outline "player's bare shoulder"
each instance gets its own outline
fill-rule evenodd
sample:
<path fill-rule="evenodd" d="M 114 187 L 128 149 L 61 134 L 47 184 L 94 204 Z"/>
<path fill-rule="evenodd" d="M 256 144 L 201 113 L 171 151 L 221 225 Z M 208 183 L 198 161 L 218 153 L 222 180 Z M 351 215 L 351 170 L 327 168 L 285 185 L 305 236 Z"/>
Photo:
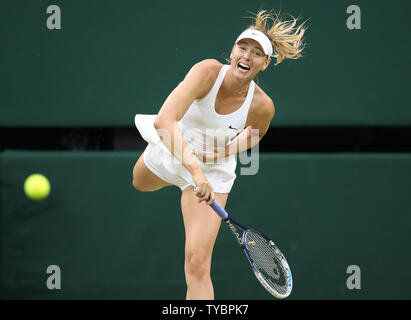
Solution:
<path fill-rule="evenodd" d="M 257 85 L 256 84 L 255 88 L 253 100 L 250 108 L 250 112 L 254 115 L 258 117 L 266 117 L 270 119 L 270 120 L 274 117 L 275 111 L 275 107 L 272 99 Z"/>
<path fill-rule="evenodd" d="M 210 72 L 217 72 L 217 74 L 223 65 L 222 63 L 215 59 L 206 59 L 201 61 L 196 64 L 197 65 L 205 70 L 207 70 Z"/>
<path fill-rule="evenodd" d="M 210 91 L 214 84 L 223 65 L 223 64 L 218 61 L 214 59 L 207 59 L 199 62 L 194 65 L 188 73 L 186 78 L 188 77 L 197 79 L 198 82 L 201 87 L 201 91 L 199 97 L 203 97 Z"/>

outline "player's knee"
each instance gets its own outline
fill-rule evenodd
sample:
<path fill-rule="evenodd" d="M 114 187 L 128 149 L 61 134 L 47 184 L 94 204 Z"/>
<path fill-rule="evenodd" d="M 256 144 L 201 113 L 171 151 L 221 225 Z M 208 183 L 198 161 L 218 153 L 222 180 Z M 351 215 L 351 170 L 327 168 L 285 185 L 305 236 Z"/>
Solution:
<path fill-rule="evenodd" d="M 206 255 L 199 253 L 192 253 L 187 255 L 186 254 L 185 267 L 185 272 L 188 278 L 194 278 L 198 280 L 200 280 L 204 278 L 209 277 L 210 273 L 210 263 L 208 258 Z"/>
<path fill-rule="evenodd" d="M 135 189 L 140 191 L 139 188 L 140 190 L 140 186 L 137 180 L 133 178 L 132 183 L 132 184 Z"/>
<path fill-rule="evenodd" d="M 133 178 L 132 184 L 135 189 L 139 191 L 151 191 L 149 190 L 148 190 L 147 186 L 146 186 L 137 179 Z"/>

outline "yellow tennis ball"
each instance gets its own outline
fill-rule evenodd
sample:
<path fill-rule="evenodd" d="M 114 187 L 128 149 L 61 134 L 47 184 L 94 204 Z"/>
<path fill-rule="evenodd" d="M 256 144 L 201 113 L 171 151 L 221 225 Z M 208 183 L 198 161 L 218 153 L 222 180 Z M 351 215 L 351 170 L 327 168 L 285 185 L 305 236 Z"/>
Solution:
<path fill-rule="evenodd" d="M 49 195 L 50 191 L 50 184 L 48 180 L 44 175 L 40 174 L 32 174 L 26 178 L 24 185 L 24 190 L 26 194 L 30 199 L 35 200 L 40 200 L 44 199 Z"/>

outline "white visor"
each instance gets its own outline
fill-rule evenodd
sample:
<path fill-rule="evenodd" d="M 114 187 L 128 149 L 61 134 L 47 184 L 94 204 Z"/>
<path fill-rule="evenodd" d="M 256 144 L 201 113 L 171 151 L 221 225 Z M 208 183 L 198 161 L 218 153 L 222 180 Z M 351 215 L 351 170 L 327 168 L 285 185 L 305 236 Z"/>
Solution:
<path fill-rule="evenodd" d="M 258 30 L 252 29 L 248 29 L 246 30 L 240 34 L 235 43 L 238 43 L 240 40 L 245 39 L 252 39 L 258 42 L 261 46 L 262 47 L 265 54 L 271 57 L 273 53 L 273 50 L 272 45 L 270 41 L 266 35 L 262 32 Z"/>

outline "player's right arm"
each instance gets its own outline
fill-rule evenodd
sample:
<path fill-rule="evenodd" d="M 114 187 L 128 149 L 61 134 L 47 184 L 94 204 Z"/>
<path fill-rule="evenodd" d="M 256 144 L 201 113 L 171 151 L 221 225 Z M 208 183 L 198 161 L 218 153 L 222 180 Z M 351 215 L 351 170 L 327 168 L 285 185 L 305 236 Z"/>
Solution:
<path fill-rule="evenodd" d="M 202 61 L 194 65 L 183 80 L 169 95 L 162 106 L 155 120 L 154 125 L 158 132 L 164 144 L 191 174 L 197 187 L 197 193 L 200 202 L 205 201 L 209 204 L 214 200 L 214 196 L 212 187 L 206 178 L 191 151 L 188 147 L 181 130 L 178 126 L 177 123 L 184 115 L 195 99 L 203 98 L 211 89 L 217 77 L 221 65 L 218 61 L 209 59 Z M 208 197 L 211 199 L 207 202 Z"/>

